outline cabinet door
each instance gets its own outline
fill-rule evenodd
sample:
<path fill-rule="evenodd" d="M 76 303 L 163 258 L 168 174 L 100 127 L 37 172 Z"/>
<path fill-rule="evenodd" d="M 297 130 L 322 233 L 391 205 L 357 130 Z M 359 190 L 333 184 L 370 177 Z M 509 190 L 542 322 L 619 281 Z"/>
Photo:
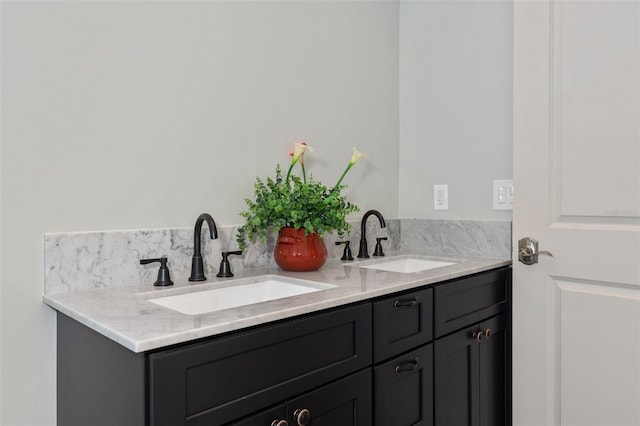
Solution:
<path fill-rule="evenodd" d="M 499 315 L 438 340 L 434 344 L 435 406 L 435 425 L 440 426 L 504 426 L 508 424 L 508 398 L 510 366 L 509 343 L 507 324 L 507 313 Z M 483 332 L 480 341 L 473 334 L 478 332 Z"/>
<path fill-rule="evenodd" d="M 288 419 L 289 426 L 305 425 L 322 426 L 372 426 L 372 420 L 371 369 L 369 368 L 294 399 L 288 403 Z"/>
<path fill-rule="evenodd" d="M 375 367 L 374 376 L 375 426 L 433 426 L 433 345 L 429 344 Z"/>
<path fill-rule="evenodd" d="M 491 335 L 490 339 L 485 338 L 479 346 L 479 376 L 480 392 L 479 396 L 480 416 L 480 424 L 484 426 L 511 425 L 511 340 L 508 313 L 481 323 L 481 328 L 486 331 L 490 330 Z"/>

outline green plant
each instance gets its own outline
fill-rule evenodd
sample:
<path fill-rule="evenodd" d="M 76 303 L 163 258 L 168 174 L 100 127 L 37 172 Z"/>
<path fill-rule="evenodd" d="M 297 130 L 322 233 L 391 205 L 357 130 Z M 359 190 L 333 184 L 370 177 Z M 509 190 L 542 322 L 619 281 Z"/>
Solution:
<path fill-rule="evenodd" d="M 245 224 L 239 228 L 236 239 L 240 249 L 244 250 L 248 241 L 252 241 L 258 238 L 262 243 L 266 242 L 268 231 L 278 232 L 281 228 L 288 227 L 305 230 L 305 234 L 316 233 L 320 236 L 335 231 L 341 238 L 350 231 L 350 226 L 346 219 L 348 214 L 359 211 L 357 206 L 347 201 L 341 192 L 346 186 L 340 183 L 354 164 L 365 155 L 355 149 L 352 158 L 336 184 L 330 189 L 312 177 L 307 178 L 304 162 L 304 154 L 307 150 L 311 151 L 311 147 L 303 143 L 296 143 L 292 158 L 286 177 L 283 179 L 280 166 L 276 166 L 275 179 L 270 177 L 265 180 L 258 177 L 254 185 L 254 200 L 245 198 L 248 209 L 239 214 L 245 218 Z M 291 174 L 295 163 L 301 163 L 302 177 Z"/>

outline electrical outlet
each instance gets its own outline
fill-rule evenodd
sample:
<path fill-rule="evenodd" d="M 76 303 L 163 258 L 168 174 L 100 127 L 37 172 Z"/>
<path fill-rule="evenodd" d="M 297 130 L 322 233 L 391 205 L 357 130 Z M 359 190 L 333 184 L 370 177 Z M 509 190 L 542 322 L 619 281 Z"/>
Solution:
<path fill-rule="evenodd" d="M 448 185 L 444 184 L 434 185 L 434 210 L 448 210 Z"/>

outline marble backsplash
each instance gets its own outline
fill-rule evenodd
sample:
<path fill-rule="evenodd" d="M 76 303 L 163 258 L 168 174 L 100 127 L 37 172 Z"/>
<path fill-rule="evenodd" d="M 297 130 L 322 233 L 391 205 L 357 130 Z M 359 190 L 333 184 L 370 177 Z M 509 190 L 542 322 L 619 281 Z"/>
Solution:
<path fill-rule="evenodd" d="M 45 234 L 45 294 L 73 293 L 95 288 L 123 286 L 155 282 L 159 264 L 140 265 L 139 260 L 167 256 L 172 279 L 183 280 L 189 278 L 193 248 L 193 228 L 179 228 L 49 234 Z M 373 251 L 376 237 L 387 237 L 383 244 L 384 251 L 405 250 L 439 254 L 457 254 L 504 258 L 510 258 L 511 222 L 427 220 L 419 219 L 391 219 L 386 221 L 387 228 L 381 229 L 376 218 L 371 218 L 367 224 L 367 235 L 370 255 Z M 235 239 L 237 226 L 218 226 L 218 239 L 210 240 L 205 226 L 201 237 L 206 276 L 215 277 L 221 260 L 221 251 L 238 249 Z M 275 235 L 271 235 L 265 245 L 258 242 L 249 245 L 241 256 L 230 256 L 231 269 L 235 272 L 264 267 L 274 266 L 273 251 L 275 244 Z M 340 258 L 344 246 L 336 246 L 337 236 L 329 235 L 324 238 L 329 258 Z M 360 223 L 353 222 L 349 237 L 354 257 L 357 255 L 360 236 Z"/>
<path fill-rule="evenodd" d="M 403 250 L 414 251 L 436 254 L 449 254 L 503 258 L 511 259 L 511 221 L 438 220 L 415 219 L 401 219 L 401 246 Z"/>

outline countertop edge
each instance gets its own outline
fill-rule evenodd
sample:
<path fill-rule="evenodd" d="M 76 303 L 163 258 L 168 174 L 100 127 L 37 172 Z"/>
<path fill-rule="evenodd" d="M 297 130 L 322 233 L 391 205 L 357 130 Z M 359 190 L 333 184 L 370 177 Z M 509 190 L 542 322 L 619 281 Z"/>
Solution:
<path fill-rule="evenodd" d="M 513 262 L 509 259 L 468 257 L 447 255 L 440 257 L 476 260 L 467 266 L 463 260 L 455 268 L 443 269 L 442 273 L 414 274 L 414 279 L 398 280 L 382 287 L 364 291 L 349 293 L 307 303 L 299 303 L 275 310 L 269 310 L 245 317 L 237 317 L 190 329 L 181 329 L 174 332 L 170 331 L 158 336 L 146 338 L 136 338 L 108 323 L 109 317 L 103 322 L 99 315 L 92 315 L 90 311 L 82 308 L 82 304 L 74 299 L 85 298 L 88 292 L 77 293 L 75 298 L 74 295 L 42 295 L 42 301 L 49 306 L 136 353 L 157 350 L 173 345 L 218 335 L 281 320 L 376 298 L 394 293 L 434 284 L 490 270 L 508 266 Z M 290 273 L 270 268 L 263 271 L 265 275 L 277 275 L 291 277 Z M 140 294 L 140 286 L 131 286 L 132 290 L 129 297 Z M 339 263 L 332 267 L 336 269 L 343 266 L 358 269 L 356 264 L 347 265 Z M 177 314 L 176 319 L 191 317 L 184 314 Z M 95 295 L 105 294 L 107 290 L 101 289 L 99 294 L 96 290 Z M 129 321 L 135 322 L 137 318 L 129 317 Z M 402 277 L 394 273 L 388 277 Z M 119 287 L 122 292 L 127 287 Z"/>

